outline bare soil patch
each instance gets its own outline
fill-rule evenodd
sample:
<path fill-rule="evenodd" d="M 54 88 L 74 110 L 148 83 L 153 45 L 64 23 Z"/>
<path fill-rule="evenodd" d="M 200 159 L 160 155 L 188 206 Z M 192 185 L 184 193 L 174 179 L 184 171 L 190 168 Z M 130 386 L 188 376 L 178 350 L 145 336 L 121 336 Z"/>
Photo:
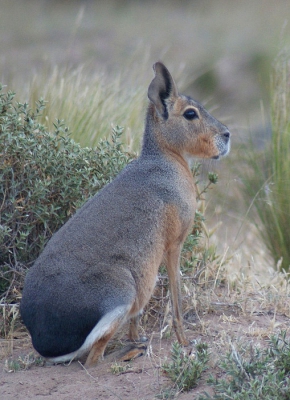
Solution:
<path fill-rule="evenodd" d="M 266 309 L 253 295 L 249 293 L 252 301 L 250 310 L 243 309 L 229 297 L 219 302 L 214 300 L 211 307 L 204 315 L 192 313 L 185 323 L 187 327 L 186 334 L 193 344 L 186 349 L 187 352 L 194 351 L 194 343 L 198 341 L 207 343 L 209 347 L 210 357 L 208 368 L 196 388 L 187 393 L 177 393 L 174 387 L 174 383 L 163 373 L 161 367 L 166 358 L 170 357 L 171 346 L 175 338 L 174 333 L 166 332 L 162 338 L 160 329 L 150 323 L 144 327 L 149 340 L 147 354 L 129 363 L 115 362 L 108 358 L 101 362 L 94 368 L 86 370 L 80 362 L 75 361 L 68 365 L 50 365 L 46 363 L 38 365 L 38 361 L 29 363 L 28 357 L 35 360 L 38 356 L 33 349 L 28 335 L 21 326 L 13 332 L 13 351 L 11 347 L 12 341 L 0 340 L 1 359 L 0 364 L 0 383 L 2 400 L 51 399 L 63 400 L 67 399 L 76 400 L 82 398 L 90 400 L 101 399 L 144 400 L 158 398 L 165 399 L 165 393 L 169 393 L 182 400 L 198 398 L 199 394 L 206 391 L 210 394 L 212 390 L 206 383 L 207 376 L 220 374 L 217 364 L 223 354 L 242 343 L 247 344 L 251 343 L 255 346 L 266 346 L 269 338 L 280 331 L 289 329 L 289 319 L 287 315 L 271 307 L 269 302 Z M 124 326 L 124 332 L 120 332 L 117 338 L 111 342 L 109 352 L 125 343 Z M 15 366 L 20 366 L 20 370 L 15 373 Z M 258 303 L 253 308 L 253 302 Z M 8 353 L 10 345 L 10 356 Z"/>

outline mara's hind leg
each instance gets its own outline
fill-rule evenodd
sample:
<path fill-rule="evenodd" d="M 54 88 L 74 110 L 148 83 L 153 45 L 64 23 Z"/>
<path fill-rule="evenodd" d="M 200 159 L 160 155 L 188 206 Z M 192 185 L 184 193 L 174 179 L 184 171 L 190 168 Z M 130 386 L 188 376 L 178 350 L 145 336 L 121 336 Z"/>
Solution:
<path fill-rule="evenodd" d="M 126 321 L 128 314 L 127 309 L 125 310 L 121 308 L 110 313 L 105 316 L 96 327 L 95 332 L 93 330 L 91 334 L 92 338 L 95 337 L 85 364 L 85 367 L 89 368 L 95 365 L 101 356 L 102 358 L 109 341 L 121 325 Z M 113 357 L 119 360 L 126 361 L 136 358 L 142 355 L 146 352 L 147 346 L 139 342 L 148 340 L 145 338 L 139 338 L 138 331 L 138 326 L 140 317 L 139 315 L 131 319 L 129 337 L 136 343 L 130 343 L 122 349 L 109 355 L 109 359 Z"/>
<path fill-rule="evenodd" d="M 143 342 L 148 340 L 146 337 L 139 337 L 138 330 L 140 315 L 131 318 L 130 323 L 129 334 L 129 338 L 132 342 L 121 349 L 114 352 L 104 357 L 108 360 L 114 360 L 127 361 L 132 360 L 136 358 L 145 354 L 147 347 Z M 85 364 L 85 367 L 89 368 L 95 365 L 98 361 L 101 356 L 102 358 L 106 348 L 109 341 L 126 319 L 127 318 L 127 314 L 121 316 L 110 323 L 103 335 L 96 340 L 93 344 L 90 351 Z"/>
<path fill-rule="evenodd" d="M 108 342 L 113 335 L 117 329 L 118 328 L 114 329 L 106 335 L 96 341 L 93 345 L 87 358 L 85 363 L 85 367 L 89 368 L 95 365 L 98 361 L 100 357 L 103 357 L 104 352 Z"/>
<path fill-rule="evenodd" d="M 121 361 L 129 361 L 137 358 L 145 354 L 147 349 L 147 345 L 143 343 L 132 343 L 130 344 L 129 344 L 119 351 L 116 358 Z"/>
<path fill-rule="evenodd" d="M 130 321 L 129 334 L 129 340 L 133 342 L 146 342 L 148 339 L 144 336 L 140 336 L 138 332 L 140 318 L 141 316 L 141 312 L 136 316 L 132 317 Z"/>
<path fill-rule="evenodd" d="M 140 314 L 139 314 L 136 316 L 132 317 L 130 321 L 129 334 L 129 340 L 133 342 L 135 341 L 135 342 L 139 341 L 139 335 L 138 331 L 140 316 Z"/>
<path fill-rule="evenodd" d="M 127 345 L 119 351 L 113 353 L 110 358 L 114 357 L 122 361 L 129 361 L 134 359 L 145 354 L 148 346 L 144 343 L 148 340 L 145 336 L 139 336 L 138 330 L 141 313 L 136 316 L 132 317 L 130 321 L 129 334 L 129 339 L 131 343 Z"/>
<path fill-rule="evenodd" d="M 104 356 L 103 355 L 106 347 L 109 341 L 116 332 L 121 325 L 126 321 L 128 313 L 129 307 L 124 307 L 117 307 L 117 308 L 103 317 L 101 321 L 98 323 L 89 336 L 86 341 L 93 344 L 90 347 L 90 351 L 85 364 L 85 367 L 91 367 L 96 364 L 99 358 Z"/>
<path fill-rule="evenodd" d="M 147 349 L 147 345 L 143 343 L 147 341 L 147 337 L 140 337 L 138 331 L 140 317 L 141 313 L 130 318 L 129 335 L 129 339 L 131 343 L 128 344 L 121 349 L 114 352 L 105 357 L 109 360 L 129 361 L 134 359 L 145 354 Z"/>

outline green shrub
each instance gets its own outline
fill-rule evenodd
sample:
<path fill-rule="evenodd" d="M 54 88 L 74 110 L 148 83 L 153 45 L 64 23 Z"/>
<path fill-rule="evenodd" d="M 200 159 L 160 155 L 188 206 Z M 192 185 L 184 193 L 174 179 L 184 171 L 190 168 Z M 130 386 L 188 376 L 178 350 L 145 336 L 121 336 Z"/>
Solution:
<path fill-rule="evenodd" d="M 269 347 L 264 349 L 256 348 L 249 346 L 238 351 L 233 347 L 232 351 L 226 355 L 220 363 L 220 371 L 224 376 L 217 374 L 217 378 L 211 377 L 208 383 L 213 387 L 214 393 L 214 397 L 207 394 L 199 397 L 199 400 L 207 400 L 205 399 L 220 400 L 228 399 L 237 400 L 249 400 L 253 399 L 274 400 L 290 400 L 290 346 L 289 339 L 286 338 L 286 332 L 282 331 L 279 335 L 273 336 L 269 342 Z"/>
<path fill-rule="evenodd" d="M 172 343 L 171 356 L 171 362 L 166 362 L 162 365 L 162 369 L 174 383 L 174 384 L 179 391 L 188 391 L 193 388 L 197 386 L 197 383 L 201 376 L 202 372 L 206 370 L 206 365 L 209 359 L 208 352 L 208 346 L 204 343 L 200 343 L 196 345 L 196 352 L 188 355 L 182 345 L 177 342 Z"/>
<path fill-rule="evenodd" d="M 113 131 L 111 142 L 103 139 L 95 149 L 83 148 L 70 138 L 68 130 L 61 120 L 55 121 L 53 132 L 48 132 L 44 125 L 38 122 L 45 107 L 45 103 L 42 99 L 36 103 L 36 107 L 33 112 L 27 103 L 21 104 L 14 101 L 14 93 L 10 92 L 4 93 L 1 86 L 0 99 L 0 254 L 0 297 L 10 284 L 13 276 L 21 270 L 22 265 L 28 266 L 35 260 L 52 234 L 62 226 L 66 221 L 84 201 L 94 194 L 117 175 L 122 168 L 131 160 L 132 156 L 123 151 L 119 140 L 123 129 L 116 127 Z"/>
<path fill-rule="evenodd" d="M 271 97 L 272 109 L 272 134 L 270 142 L 266 144 L 265 150 L 258 152 L 250 142 L 242 149 L 245 156 L 245 163 L 243 171 L 242 179 L 244 183 L 244 197 L 249 207 L 249 211 L 253 207 L 256 212 L 256 225 L 262 239 L 277 265 L 289 273 L 290 267 L 290 248 L 289 244 L 290 230 L 290 159 L 289 155 L 290 143 L 290 86 L 289 82 L 290 70 L 290 51 L 285 50 L 280 53 L 275 63 L 272 78 L 272 93 Z"/>

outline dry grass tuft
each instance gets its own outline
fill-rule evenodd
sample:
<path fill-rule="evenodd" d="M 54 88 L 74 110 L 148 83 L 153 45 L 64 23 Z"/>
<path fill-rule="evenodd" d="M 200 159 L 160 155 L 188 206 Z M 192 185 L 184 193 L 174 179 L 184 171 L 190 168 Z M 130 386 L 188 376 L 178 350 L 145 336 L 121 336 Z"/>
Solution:
<path fill-rule="evenodd" d="M 55 119 L 64 120 L 71 131 L 71 137 L 84 146 L 94 147 L 98 145 L 100 139 L 108 137 L 112 126 L 125 126 L 124 138 L 129 150 L 136 149 L 143 129 L 144 110 L 146 106 L 146 88 L 140 79 L 137 68 L 133 68 L 128 79 L 128 71 L 121 71 L 113 76 L 101 70 L 92 72 L 88 67 L 83 66 L 73 69 L 67 67 L 61 68 L 56 66 L 45 69 L 34 76 L 32 80 L 17 96 L 23 101 L 23 97 L 31 104 L 35 104 L 40 98 L 45 100 L 46 106 L 42 114 L 41 123 L 48 127 L 48 131 L 53 131 Z"/>

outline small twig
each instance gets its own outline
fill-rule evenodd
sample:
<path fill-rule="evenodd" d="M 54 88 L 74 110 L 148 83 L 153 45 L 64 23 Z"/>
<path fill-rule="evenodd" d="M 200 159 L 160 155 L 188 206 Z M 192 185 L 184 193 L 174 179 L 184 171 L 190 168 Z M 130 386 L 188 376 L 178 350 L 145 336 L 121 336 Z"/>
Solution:
<path fill-rule="evenodd" d="M 201 268 L 197 271 L 193 277 L 193 282 L 197 284 L 198 282 L 198 278 L 200 277 L 201 273 L 205 271 L 206 267 L 203 267 Z"/>
<path fill-rule="evenodd" d="M 229 307 L 240 308 L 240 305 L 239 305 L 235 303 L 218 302 L 211 302 L 210 304 L 215 306 L 224 307 Z"/>
<path fill-rule="evenodd" d="M 13 307 L 18 308 L 19 306 L 19 304 L 12 304 L 4 303 L 0 303 L 0 307 L 4 307 L 2 308 L 7 307 L 11 307 L 12 308 Z"/>
<path fill-rule="evenodd" d="M 215 278 L 214 285 L 214 289 L 216 286 L 217 281 L 219 274 L 220 270 L 226 257 L 226 255 L 229 249 L 229 247 L 227 247 L 225 252 L 224 253 L 222 258 L 219 264 L 218 270 Z"/>
<path fill-rule="evenodd" d="M 119 372 L 121 373 L 116 374 L 116 376 L 122 375 L 130 373 L 134 373 L 138 374 L 142 373 L 142 369 L 140 368 L 136 370 L 132 369 L 129 369 L 125 371 Z"/>

